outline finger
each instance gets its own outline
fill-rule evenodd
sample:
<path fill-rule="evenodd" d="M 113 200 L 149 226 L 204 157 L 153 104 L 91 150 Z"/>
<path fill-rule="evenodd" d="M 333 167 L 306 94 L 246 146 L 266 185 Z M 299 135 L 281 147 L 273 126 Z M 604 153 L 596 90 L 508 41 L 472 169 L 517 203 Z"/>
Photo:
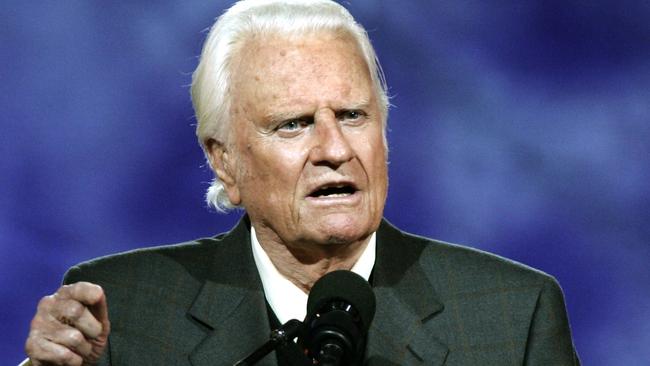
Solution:
<path fill-rule="evenodd" d="M 107 334 L 110 328 L 109 318 L 108 311 L 108 307 L 105 295 L 102 290 L 102 294 L 99 300 L 94 304 L 89 307 L 90 312 L 96 320 L 100 322 L 103 329 L 99 330 Z"/>
<path fill-rule="evenodd" d="M 40 364 L 45 363 L 49 364 L 62 365 L 77 366 L 82 365 L 83 358 L 65 346 L 55 343 L 43 338 L 38 338 L 38 340 L 34 340 L 28 339 L 26 346 L 26 352 L 33 364 Z"/>
<path fill-rule="evenodd" d="M 69 326 L 58 330 L 47 340 L 65 347 L 71 350 L 75 353 L 83 357 L 89 356 L 92 350 L 92 346 L 80 330 Z"/>
<path fill-rule="evenodd" d="M 100 301 L 104 296 L 103 289 L 98 285 L 84 281 L 62 286 L 59 290 L 56 295 L 63 298 L 76 300 L 86 305 L 91 306 Z"/>
<path fill-rule="evenodd" d="M 104 332 L 104 326 L 92 313 L 89 308 L 85 308 L 82 314 L 72 325 L 81 331 L 85 337 L 92 339 L 96 338 Z"/>
<path fill-rule="evenodd" d="M 56 294 L 61 297 L 75 300 L 89 307 L 90 313 L 77 314 L 73 313 L 78 309 L 68 309 L 73 312 L 71 320 L 73 324 L 78 324 L 80 328 L 86 336 L 94 338 L 101 334 L 108 334 L 109 328 L 107 305 L 103 289 L 99 286 L 92 283 L 82 281 L 69 285 L 62 286 Z M 81 317 L 80 322 L 77 323 L 77 315 Z M 89 316 L 91 313 L 93 316 Z"/>
<path fill-rule="evenodd" d="M 71 326 L 80 330 L 86 338 L 95 338 L 102 333 L 103 327 L 101 323 L 93 316 L 88 307 L 76 300 L 68 299 L 64 300 L 58 300 L 51 314 L 54 319 L 63 326 Z"/>

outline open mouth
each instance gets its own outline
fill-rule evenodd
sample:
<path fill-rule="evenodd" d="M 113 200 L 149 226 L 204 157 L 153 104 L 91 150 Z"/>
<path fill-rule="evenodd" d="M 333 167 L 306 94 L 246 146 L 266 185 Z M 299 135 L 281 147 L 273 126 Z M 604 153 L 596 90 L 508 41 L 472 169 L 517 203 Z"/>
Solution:
<path fill-rule="evenodd" d="M 309 197 L 318 198 L 325 198 L 344 197 L 349 196 L 353 194 L 357 191 L 356 187 L 350 184 L 339 184 L 335 185 L 328 185 L 320 187 L 311 193 L 310 192 Z"/>

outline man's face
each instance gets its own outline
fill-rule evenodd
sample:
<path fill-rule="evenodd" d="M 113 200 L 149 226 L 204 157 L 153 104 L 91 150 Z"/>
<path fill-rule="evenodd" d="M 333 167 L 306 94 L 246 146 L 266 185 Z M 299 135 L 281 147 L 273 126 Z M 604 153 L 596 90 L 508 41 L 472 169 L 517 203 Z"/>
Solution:
<path fill-rule="evenodd" d="M 381 220 L 387 189 L 387 152 L 384 144 L 382 119 L 367 67 L 354 41 L 350 37 L 331 34 L 320 34 L 291 40 L 281 37 L 268 37 L 249 40 L 239 55 L 233 74 L 231 142 L 224 157 L 233 182 L 225 185 L 232 202 L 244 206 L 257 230 L 265 232 L 286 245 L 345 243 L 363 239 L 376 230 Z"/>

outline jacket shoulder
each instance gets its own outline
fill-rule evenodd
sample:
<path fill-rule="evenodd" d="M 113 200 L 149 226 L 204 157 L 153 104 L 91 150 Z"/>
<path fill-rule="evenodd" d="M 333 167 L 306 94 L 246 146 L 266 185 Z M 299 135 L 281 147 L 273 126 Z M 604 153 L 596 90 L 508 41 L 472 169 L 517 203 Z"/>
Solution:
<path fill-rule="evenodd" d="M 531 363 L 549 365 L 580 365 L 572 343 L 570 329 L 563 296 L 560 286 L 552 276 L 524 264 L 491 253 L 461 245 L 453 244 L 403 232 L 391 226 L 384 229 L 384 243 L 392 248 L 393 258 L 407 258 L 411 264 L 408 268 L 423 274 L 427 280 L 418 282 L 418 298 L 427 298 L 421 293 L 428 289 L 443 306 L 441 312 L 430 322 L 441 329 L 440 338 L 452 348 L 463 348 L 463 352 L 450 352 L 447 360 L 449 364 L 504 364 L 505 360 L 511 360 L 513 364 Z M 469 343 L 472 347 L 466 348 Z"/>
<path fill-rule="evenodd" d="M 158 272 L 169 271 L 170 267 L 176 267 L 180 269 L 189 270 L 201 263 L 198 259 L 209 257 L 209 252 L 214 251 L 224 235 L 220 235 L 213 238 L 203 238 L 185 242 L 137 249 L 108 255 L 82 262 L 70 268 L 64 277 L 64 283 L 73 283 L 81 280 L 93 282 L 110 282 L 125 275 L 142 276 L 147 273 L 146 278 L 150 279 L 154 278 Z"/>
<path fill-rule="evenodd" d="M 390 240 L 408 248 L 418 253 L 417 258 L 420 265 L 430 276 L 434 282 L 447 281 L 447 285 L 440 284 L 440 288 L 449 288 L 448 283 L 462 283 L 464 289 L 468 291 L 479 291 L 488 287 L 516 289 L 533 288 L 541 289 L 546 286 L 557 287 L 557 281 L 550 275 L 527 265 L 495 254 L 471 247 L 429 238 L 402 231 L 389 224 Z"/>

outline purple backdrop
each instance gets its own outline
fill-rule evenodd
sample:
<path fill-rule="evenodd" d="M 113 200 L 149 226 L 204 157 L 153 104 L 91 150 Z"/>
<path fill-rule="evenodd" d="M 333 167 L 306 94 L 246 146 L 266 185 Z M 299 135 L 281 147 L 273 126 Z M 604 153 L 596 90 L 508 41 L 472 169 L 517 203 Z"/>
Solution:
<path fill-rule="evenodd" d="M 650 361 L 650 247 L 650 169 L 650 4 L 646 1 L 419 1 L 367 0 L 345 5 L 368 28 L 387 75 L 394 106 L 389 119 L 390 187 L 386 216 L 401 228 L 424 235 L 485 249 L 537 267 L 557 277 L 564 288 L 577 347 L 585 365 L 636 365 Z M 56 289 L 67 266 L 86 259 L 131 248 L 182 241 L 223 231 L 236 221 L 237 215 L 220 215 L 207 210 L 201 199 L 211 177 L 195 141 L 188 85 L 205 33 L 201 33 L 226 6 L 226 1 L 98 1 L 72 0 L 60 2 L 5 1 L 0 9 L 0 106 L 2 113 L 0 140 L 0 302 L 0 355 L 3 364 L 14 364 L 23 358 L 23 345 L 38 299 Z"/>

